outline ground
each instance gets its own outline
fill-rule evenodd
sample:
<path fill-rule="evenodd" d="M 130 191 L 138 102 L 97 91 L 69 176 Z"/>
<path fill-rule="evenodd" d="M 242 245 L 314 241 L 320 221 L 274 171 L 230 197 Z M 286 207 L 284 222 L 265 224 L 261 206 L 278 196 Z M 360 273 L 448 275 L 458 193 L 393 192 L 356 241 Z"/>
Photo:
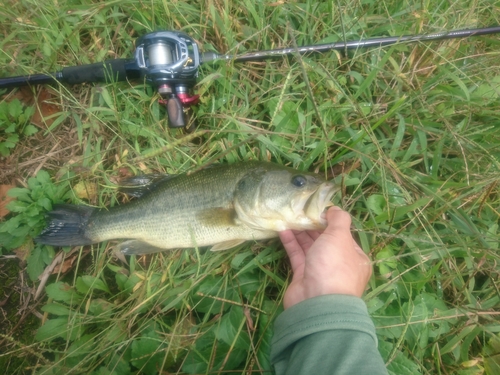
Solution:
<path fill-rule="evenodd" d="M 499 372 L 499 270 L 500 90 L 498 35 L 428 43 L 417 43 L 283 58 L 264 62 L 203 64 L 194 92 L 200 94 L 200 103 L 193 108 L 194 125 L 188 129 L 170 129 L 157 93 L 141 81 L 48 86 L 0 92 L 0 363 L 9 374 L 70 372 L 89 374 L 173 373 L 178 374 L 265 373 L 271 369 L 268 357 L 272 322 L 281 310 L 282 296 L 291 274 L 279 240 L 248 243 L 227 252 L 211 253 L 201 249 L 168 252 L 146 257 L 120 259 L 113 254 L 113 242 L 87 247 L 56 249 L 32 242 L 44 225 L 44 216 L 54 203 L 85 204 L 100 207 L 126 203 L 127 198 L 116 189 L 123 177 L 148 173 L 183 173 L 218 163 L 252 160 L 271 161 L 324 175 L 342 187 L 334 202 L 351 212 L 356 239 L 374 261 L 374 274 L 364 299 L 377 328 L 379 348 L 391 374 L 495 374 Z M 160 29 L 181 30 L 192 36 L 203 50 L 236 53 L 373 37 L 415 34 L 500 24 L 500 11 L 488 1 L 429 2 L 410 4 L 397 0 L 355 3 L 296 1 L 261 2 L 203 1 L 196 3 L 122 1 L 118 2 L 25 0 L 8 2 L 0 11 L 0 63 L 2 76 L 55 72 L 63 67 L 133 56 L 135 40 L 145 33 Z"/>

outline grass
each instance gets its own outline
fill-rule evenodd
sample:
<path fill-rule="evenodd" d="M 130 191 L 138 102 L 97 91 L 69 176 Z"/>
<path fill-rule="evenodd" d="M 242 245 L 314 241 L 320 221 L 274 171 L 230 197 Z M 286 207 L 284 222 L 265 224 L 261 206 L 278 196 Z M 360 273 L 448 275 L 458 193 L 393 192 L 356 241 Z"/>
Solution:
<path fill-rule="evenodd" d="M 4 303 L 0 307 L 5 324 L 0 324 L 0 363 L 8 374 L 135 374 L 233 374 L 268 373 L 273 320 L 280 313 L 282 296 L 290 277 L 289 266 L 279 241 L 248 243 L 228 252 L 208 253 L 204 249 L 168 252 L 123 262 L 113 256 L 111 244 L 63 250 L 35 245 L 31 239 L 42 228 L 44 211 L 57 201 L 107 206 L 124 201 L 114 184 L 125 175 L 156 172 L 180 173 L 214 163 L 253 159 L 269 160 L 333 177 L 343 187 L 335 202 L 351 212 L 358 241 L 374 260 L 374 276 L 364 297 L 377 328 L 379 348 L 391 374 L 497 374 L 500 366 L 499 277 L 500 79 L 498 36 L 428 43 L 279 59 L 267 62 L 234 64 L 224 62 L 201 67 L 198 89 L 202 101 L 194 110 L 199 132 L 193 135 L 166 127 L 164 111 L 151 89 L 138 82 L 48 88 L 6 93 L 1 102 L 21 101 L 29 115 L 39 108 L 38 133 L 19 126 L 15 144 L 1 160 L 0 182 L 18 184 L 11 214 L 0 225 L 1 256 L 0 273 Z M 500 9 L 487 0 L 411 3 L 393 0 L 381 2 L 284 2 L 218 1 L 188 2 L 88 1 L 9 0 L 0 11 L 0 65 L 4 76 L 56 71 L 62 67 L 133 56 L 135 38 L 156 29 L 179 29 L 194 37 L 202 49 L 232 53 L 357 38 L 420 33 L 499 24 Z M 64 267 L 49 273 L 37 299 L 38 278 L 58 255 Z"/>

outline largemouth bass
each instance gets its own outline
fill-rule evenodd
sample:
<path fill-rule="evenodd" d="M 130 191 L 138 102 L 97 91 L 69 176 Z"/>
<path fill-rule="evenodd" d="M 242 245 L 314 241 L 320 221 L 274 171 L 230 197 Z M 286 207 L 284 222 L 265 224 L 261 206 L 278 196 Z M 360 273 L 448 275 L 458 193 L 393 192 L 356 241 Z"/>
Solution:
<path fill-rule="evenodd" d="M 48 215 L 50 220 L 47 226 L 35 240 L 39 243 L 57 246 L 67 246 L 86 245 L 108 240 L 125 239 L 119 248 L 124 254 L 145 254 L 176 248 L 187 248 L 199 246 L 211 246 L 213 251 L 228 249 L 248 240 L 258 240 L 276 237 L 279 231 L 290 229 L 300 230 L 325 228 L 326 224 L 322 214 L 337 189 L 335 185 L 312 173 L 302 172 L 276 164 L 251 161 L 227 165 L 220 165 L 200 170 L 194 173 L 168 177 L 151 186 L 143 196 L 126 204 L 116 206 L 109 209 L 100 209 L 78 205 L 58 205 Z"/>

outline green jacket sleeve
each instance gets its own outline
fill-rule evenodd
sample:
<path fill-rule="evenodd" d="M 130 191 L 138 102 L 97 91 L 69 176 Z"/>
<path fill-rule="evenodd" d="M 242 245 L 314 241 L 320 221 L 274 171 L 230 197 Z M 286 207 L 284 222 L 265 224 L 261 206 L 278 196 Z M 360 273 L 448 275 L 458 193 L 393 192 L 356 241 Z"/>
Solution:
<path fill-rule="evenodd" d="M 277 375 L 330 375 L 351 374 L 360 375 L 367 374 L 372 375 L 387 374 L 386 368 L 377 347 L 377 340 L 373 323 L 368 314 L 366 306 L 360 298 L 344 295 L 325 295 L 304 301 L 287 309 L 277 318 L 271 346 L 271 360 Z"/>

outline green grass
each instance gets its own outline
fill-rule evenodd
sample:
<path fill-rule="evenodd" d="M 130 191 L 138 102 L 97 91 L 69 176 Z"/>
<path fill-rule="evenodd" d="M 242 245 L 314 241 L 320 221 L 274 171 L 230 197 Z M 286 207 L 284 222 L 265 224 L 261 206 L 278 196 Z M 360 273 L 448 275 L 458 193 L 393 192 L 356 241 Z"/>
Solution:
<path fill-rule="evenodd" d="M 194 110 L 198 129 L 204 131 L 191 138 L 185 131 L 168 129 L 158 97 L 140 82 L 54 87 L 52 101 L 60 108 L 36 135 L 20 133 L 2 162 L 21 166 L 1 178 L 27 188 L 15 192 L 14 214 L 0 225 L 1 255 L 12 255 L 11 249 L 30 248 L 23 287 L 38 288 L 38 276 L 60 251 L 33 244 L 32 238 L 43 225 L 43 210 L 58 201 L 106 206 L 124 201 L 113 184 L 124 174 L 186 172 L 211 163 L 255 159 L 272 161 L 334 177 L 343 188 L 334 201 L 351 212 L 359 241 L 374 260 L 374 276 L 364 297 L 377 328 L 380 349 L 391 374 L 498 374 L 500 365 L 499 219 L 500 215 L 500 95 L 499 36 L 491 36 L 422 44 L 402 45 L 343 53 L 339 52 L 244 64 L 219 63 L 201 67 L 199 83 L 201 102 Z M 28 310 L 14 297 L 8 307 L 39 318 L 40 328 L 10 324 L 0 327 L 0 364 L 10 374 L 157 374 L 229 374 L 270 373 L 269 350 L 273 321 L 281 310 L 281 300 L 290 276 L 288 263 L 279 241 L 246 244 L 228 252 L 210 253 L 202 249 L 167 252 L 123 263 L 112 255 L 112 243 L 62 252 L 71 265 L 68 271 L 50 276 L 38 303 L 25 288 L 18 292 L 30 301 Z M 133 56 L 135 38 L 155 29 L 183 30 L 197 40 L 201 49 L 232 53 L 342 40 L 494 25 L 500 23 L 500 7 L 488 0 L 442 2 L 435 0 L 415 3 L 399 1 L 329 2 L 299 2 L 205 1 L 201 2 L 77 1 L 19 0 L 0 8 L 0 65 L 3 76 L 56 71 L 62 67 Z M 48 139 L 51 147 L 43 150 L 28 147 Z M 16 93 L 1 96 L 1 100 L 11 102 Z M 95 186 L 98 192 L 84 193 Z"/>

